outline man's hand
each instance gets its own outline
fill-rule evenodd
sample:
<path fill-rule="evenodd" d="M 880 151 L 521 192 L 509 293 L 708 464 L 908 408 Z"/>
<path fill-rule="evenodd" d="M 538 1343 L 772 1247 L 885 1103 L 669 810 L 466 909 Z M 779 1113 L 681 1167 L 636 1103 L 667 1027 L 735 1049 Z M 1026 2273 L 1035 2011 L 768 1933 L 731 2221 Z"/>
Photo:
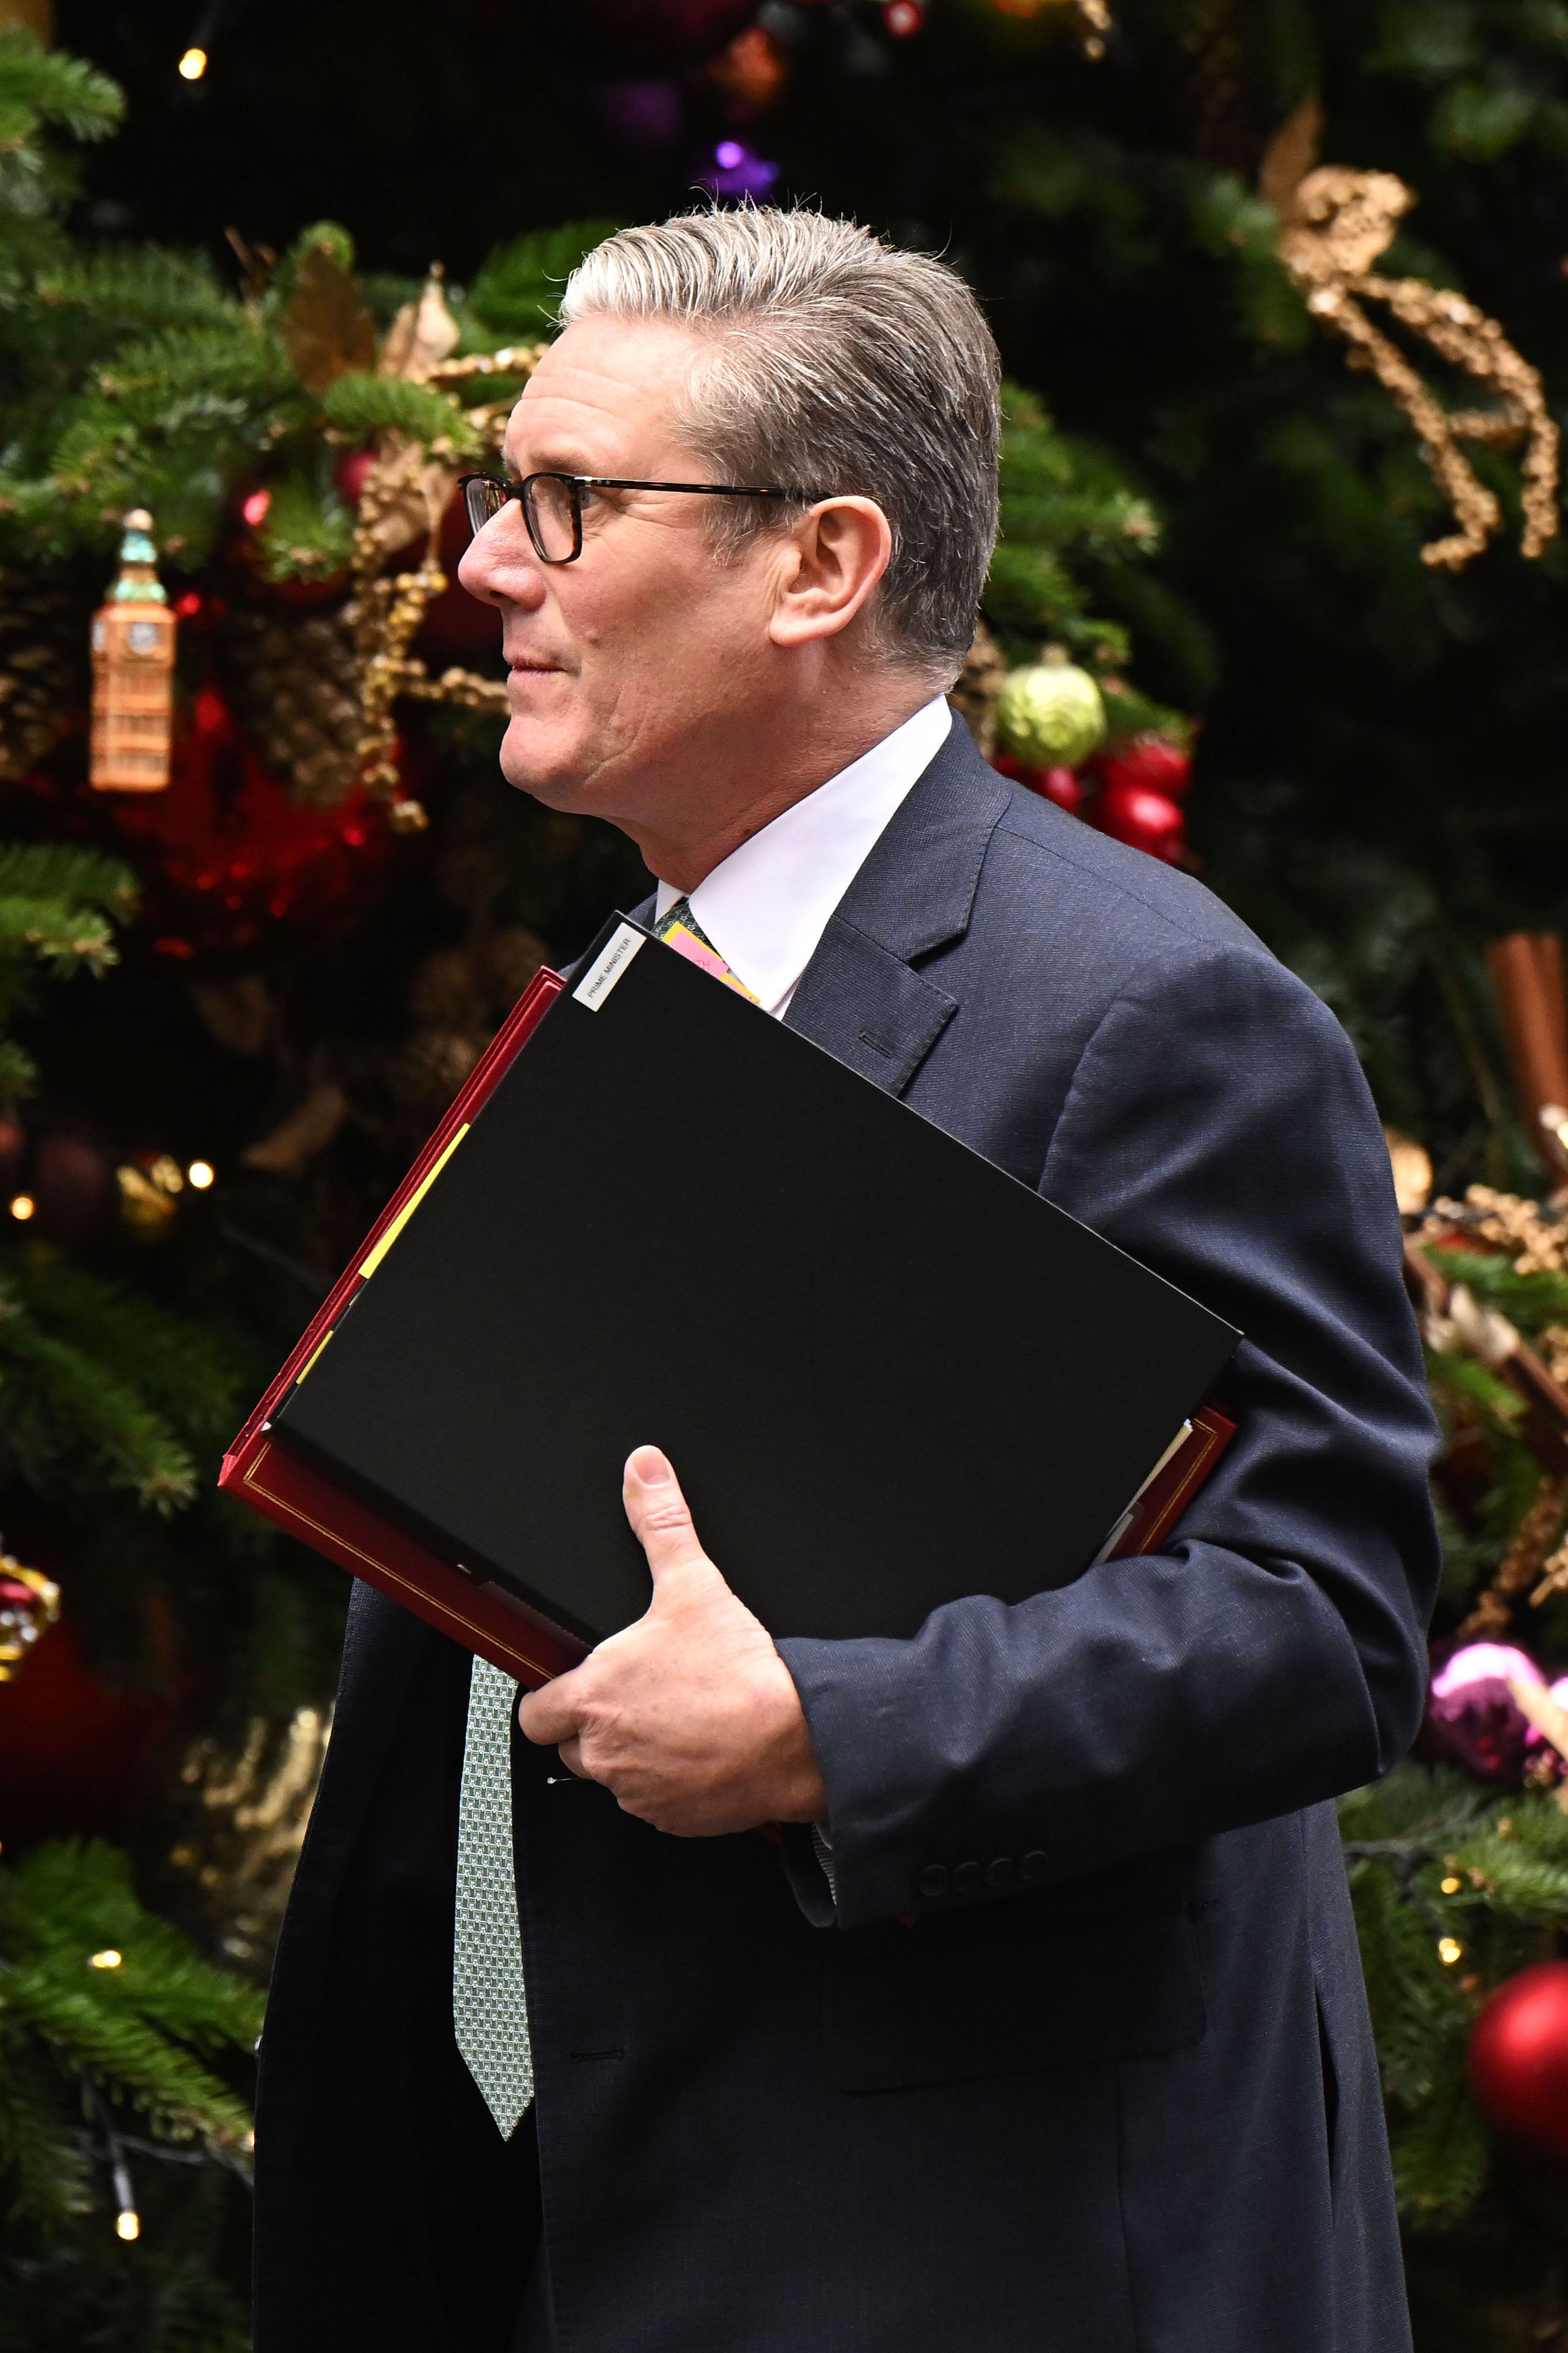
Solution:
<path fill-rule="evenodd" d="M 644 1446 L 625 1466 L 624 1499 L 628 1519 L 647 1554 L 655 1586 L 646 1616 L 601 1644 L 578 1668 L 521 1699 L 518 1720 L 532 1743 L 557 1746 L 568 1769 L 608 1787 L 624 1810 L 676 1836 L 708 1836 L 750 1830 L 770 1821 L 821 1820 L 827 1813 L 826 1794 L 794 1682 L 763 1625 L 742 1604 L 702 1550 L 672 1468 L 658 1449 Z"/>

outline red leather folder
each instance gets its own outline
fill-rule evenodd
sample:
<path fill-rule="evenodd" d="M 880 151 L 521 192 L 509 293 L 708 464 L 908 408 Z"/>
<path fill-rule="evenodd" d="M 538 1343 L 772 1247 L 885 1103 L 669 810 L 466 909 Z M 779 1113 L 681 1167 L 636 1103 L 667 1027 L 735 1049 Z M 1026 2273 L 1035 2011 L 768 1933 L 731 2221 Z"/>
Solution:
<path fill-rule="evenodd" d="M 545 968 L 536 976 L 234 1442 L 223 1463 L 218 1485 L 315 1549 L 532 1689 L 579 1662 L 585 1644 L 494 1584 L 479 1585 L 271 1440 L 268 1428 L 273 1412 L 323 1348 L 346 1308 L 392 1243 L 566 981 Z M 1110 1535 L 1101 1561 L 1156 1551 L 1235 1435 L 1235 1424 L 1214 1406 L 1205 1406 L 1186 1424 Z"/>
<path fill-rule="evenodd" d="M 287 1531 L 532 1689 L 578 1662 L 585 1645 L 493 1586 L 476 1587 L 462 1573 L 271 1441 L 268 1424 L 279 1401 L 325 1345 L 336 1324 L 565 982 L 560 974 L 544 967 L 526 990 L 224 1458 L 218 1484 Z"/>

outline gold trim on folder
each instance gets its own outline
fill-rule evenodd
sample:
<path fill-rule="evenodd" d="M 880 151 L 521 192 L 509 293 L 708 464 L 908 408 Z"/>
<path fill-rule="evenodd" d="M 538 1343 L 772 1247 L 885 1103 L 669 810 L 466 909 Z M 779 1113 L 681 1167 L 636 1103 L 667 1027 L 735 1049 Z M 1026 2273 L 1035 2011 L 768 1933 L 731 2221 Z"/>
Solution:
<path fill-rule="evenodd" d="M 358 1270 L 362 1279 L 370 1279 L 415 1212 L 462 1140 L 469 1131 L 470 1123 L 465 1122 L 457 1131 L 444 1151 L 404 1208 L 366 1256 Z"/>
<path fill-rule="evenodd" d="M 295 1386 L 300 1385 L 313 1367 L 332 1336 L 335 1327 L 329 1327 L 304 1366 L 296 1377 Z"/>

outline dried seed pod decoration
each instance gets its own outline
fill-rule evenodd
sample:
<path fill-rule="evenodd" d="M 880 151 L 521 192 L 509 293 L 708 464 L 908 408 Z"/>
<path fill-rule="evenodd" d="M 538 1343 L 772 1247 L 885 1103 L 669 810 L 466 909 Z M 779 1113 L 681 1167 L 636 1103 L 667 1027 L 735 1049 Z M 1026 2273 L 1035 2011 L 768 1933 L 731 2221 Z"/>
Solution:
<path fill-rule="evenodd" d="M 177 625 L 158 576 L 150 513 L 139 508 L 125 515 L 119 575 L 93 620 L 91 634 L 93 673 L 90 778 L 93 788 L 104 791 L 154 792 L 169 784 L 173 708 L 173 677 Z"/>

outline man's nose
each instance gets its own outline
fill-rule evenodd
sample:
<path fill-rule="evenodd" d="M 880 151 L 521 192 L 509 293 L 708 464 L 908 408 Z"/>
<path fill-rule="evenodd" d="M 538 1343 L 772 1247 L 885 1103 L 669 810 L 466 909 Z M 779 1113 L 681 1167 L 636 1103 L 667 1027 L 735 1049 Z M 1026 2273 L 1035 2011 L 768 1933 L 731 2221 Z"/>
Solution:
<path fill-rule="evenodd" d="M 545 591 L 542 572 L 529 540 L 517 501 L 510 501 L 471 539 L 458 565 L 458 579 L 464 589 L 478 600 L 500 607 L 510 604 L 533 609 L 542 602 Z"/>

